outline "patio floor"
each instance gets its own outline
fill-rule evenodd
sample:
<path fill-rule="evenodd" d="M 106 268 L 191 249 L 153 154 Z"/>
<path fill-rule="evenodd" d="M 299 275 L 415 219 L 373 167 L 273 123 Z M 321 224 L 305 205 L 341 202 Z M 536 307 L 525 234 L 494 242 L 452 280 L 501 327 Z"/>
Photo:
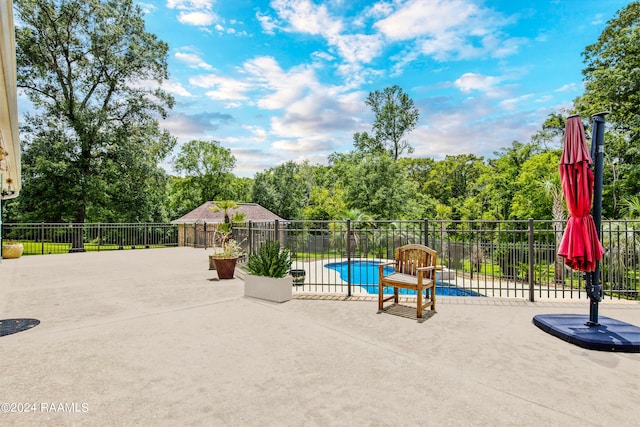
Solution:
<path fill-rule="evenodd" d="M 242 280 L 216 281 L 216 272 L 208 270 L 207 252 L 201 249 L 177 248 L 24 257 L 0 262 L 0 319 L 38 319 L 40 324 L 26 331 L 0 337 L 0 391 L 0 424 L 20 426 L 43 425 L 169 425 L 429 425 L 502 426 L 637 425 L 637 406 L 640 401 L 640 354 L 614 353 L 586 350 L 553 337 L 532 324 L 533 315 L 548 313 L 588 314 L 588 301 L 530 302 L 509 299 L 440 297 L 437 314 L 418 322 L 413 311 L 399 307 L 377 315 L 377 303 L 372 297 L 343 298 L 302 295 L 287 303 L 276 304 L 243 297 Z M 640 304 L 603 301 L 599 314 L 640 326 Z"/>

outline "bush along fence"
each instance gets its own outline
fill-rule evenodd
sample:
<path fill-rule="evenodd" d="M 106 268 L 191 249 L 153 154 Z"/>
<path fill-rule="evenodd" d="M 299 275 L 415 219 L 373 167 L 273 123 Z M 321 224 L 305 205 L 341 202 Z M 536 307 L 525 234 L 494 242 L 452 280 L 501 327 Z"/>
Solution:
<path fill-rule="evenodd" d="M 450 295 L 472 295 L 523 298 L 532 301 L 545 298 L 587 298 L 584 289 L 584 274 L 570 270 L 556 254 L 565 226 L 564 222 L 533 220 L 521 221 L 456 221 L 450 220 L 388 221 L 287 221 L 262 223 L 252 222 L 233 225 L 233 238 L 242 244 L 246 251 L 251 252 L 267 240 L 277 240 L 292 253 L 292 269 L 305 271 L 304 285 L 298 287 L 298 291 L 317 293 L 340 293 L 350 296 L 377 293 L 377 262 L 394 258 L 395 248 L 410 243 L 424 244 L 438 251 L 438 264 L 445 267 L 438 277 L 440 292 Z M 186 225 L 141 223 L 129 224 L 20 224 L 4 223 L 2 230 L 2 239 L 23 242 L 26 255 L 159 247 L 188 246 L 208 249 L 217 243 L 216 224 L 196 224 Z M 601 278 L 606 298 L 640 300 L 640 220 L 606 220 L 602 222 L 601 240 L 606 250 L 601 266 Z"/>
<path fill-rule="evenodd" d="M 16 241 L 22 243 L 24 247 L 24 255 L 51 254 L 92 251 L 100 251 L 178 246 L 177 225 L 168 223 L 92 223 L 88 224 L 68 223 L 3 223 L 2 228 L 2 241 Z"/>

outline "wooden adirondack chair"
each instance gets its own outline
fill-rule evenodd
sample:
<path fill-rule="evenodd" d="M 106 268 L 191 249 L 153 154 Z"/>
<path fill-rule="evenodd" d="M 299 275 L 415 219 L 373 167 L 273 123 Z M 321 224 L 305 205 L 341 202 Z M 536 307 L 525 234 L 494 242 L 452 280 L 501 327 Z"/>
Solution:
<path fill-rule="evenodd" d="M 423 245 L 409 244 L 396 249 L 395 261 L 379 264 L 379 312 L 384 309 L 384 303 L 392 299 L 396 305 L 399 301 L 398 292 L 399 288 L 409 289 L 417 291 L 417 317 L 421 319 L 423 310 L 429 307 L 434 311 L 436 310 L 436 297 L 435 293 L 436 281 L 436 263 L 437 255 L 435 250 Z M 394 291 L 392 295 L 385 297 L 383 291 L 385 287 L 393 287 Z M 394 265 L 394 269 L 392 273 L 385 275 L 384 266 Z"/>

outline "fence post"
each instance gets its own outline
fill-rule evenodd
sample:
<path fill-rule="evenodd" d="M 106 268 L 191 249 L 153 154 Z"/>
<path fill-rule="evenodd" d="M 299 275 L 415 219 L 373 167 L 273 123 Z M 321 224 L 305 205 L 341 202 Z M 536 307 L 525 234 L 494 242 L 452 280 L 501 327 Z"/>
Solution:
<path fill-rule="evenodd" d="M 207 224 L 205 220 L 203 225 L 204 243 L 204 249 L 206 250 L 208 247 L 208 239 Z"/>
<path fill-rule="evenodd" d="M 41 225 L 41 254 L 44 255 L 45 251 L 45 238 L 44 240 L 45 235 L 44 226 L 44 222 L 42 222 Z"/>
<path fill-rule="evenodd" d="M 97 231 L 98 237 L 97 235 L 98 241 L 98 245 L 97 249 L 99 253 L 100 252 L 101 246 L 101 223 L 98 223 L 97 226 Z"/>
<path fill-rule="evenodd" d="M 534 271 L 535 273 L 534 265 L 535 261 L 534 246 L 534 222 L 533 218 L 528 218 L 528 253 L 528 267 L 529 289 L 529 301 L 534 302 L 535 300 L 535 295 L 534 288 L 535 278 Z"/>
<path fill-rule="evenodd" d="M 280 242 L 279 229 L 279 220 L 276 219 L 275 221 L 274 228 L 274 236 L 273 240 L 278 240 L 278 242 Z"/>
<path fill-rule="evenodd" d="M 346 240 L 347 262 L 347 268 L 348 278 L 347 282 L 348 286 L 348 297 L 352 297 L 351 280 L 351 220 L 347 218 L 347 236 Z"/>
<path fill-rule="evenodd" d="M 253 252 L 253 222 L 250 220 L 248 223 L 248 237 L 249 243 L 248 241 L 249 254 L 252 254 Z"/>
<path fill-rule="evenodd" d="M 429 237 L 428 224 L 428 220 L 426 219 L 424 219 L 424 245 L 428 247 L 430 247 L 429 244 Z"/>

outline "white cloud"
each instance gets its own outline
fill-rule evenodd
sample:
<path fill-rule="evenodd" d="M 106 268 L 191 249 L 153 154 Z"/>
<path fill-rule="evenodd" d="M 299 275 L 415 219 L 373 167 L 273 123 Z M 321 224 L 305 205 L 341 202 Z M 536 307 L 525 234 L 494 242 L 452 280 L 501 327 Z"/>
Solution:
<path fill-rule="evenodd" d="M 320 60 L 328 61 L 332 61 L 335 60 L 335 57 L 326 52 L 322 51 L 316 51 L 311 54 L 311 57 Z"/>
<path fill-rule="evenodd" d="M 251 132 L 252 136 L 253 139 L 259 141 L 267 141 L 267 132 L 264 128 L 259 126 L 243 125 L 242 127 L 247 130 Z"/>
<path fill-rule="evenodd" d="M 472 16 L 478 13 L 477 7 L 465 0 L 433 0 L 429 1 L 417 0 L 411 0 L 400 4 L 397 10 L 386 18 L 377 22 L 375 26 L 388 38 L 394 40 L 405 40 L 423 36 L 436 37 L 461 26 Z"/>
<path fill-rule="evenodd" d="M 174 55 L 176 59 L 187 64 L 192 68 L 198 68 L 207 70 L 211 70 L 214 68 L 210 64 L 206 63 L 199 55 L 192 53 L 178 52 Z"/>
<path fill-rule="evenodd" d="M 200 9 L 211 10 L 213 5 L 216 2 L 213 0 L 167 0 L 167 8 L 172 9 L 185 10 Z"/>
<path fill-rule="evenodd" d="M 213 11 L 214 0 L 167 0 L 167 8 L 172 9 L 176 9 L 180 11 L 177 18 L 179 22 L 188 25 L 205 27 L 210 25 L 220 19 Z"/>
<path fill-rule="evenodd" d="M 533 134 L 539 130 L 540 125 L 552 110 L 548 109 L 532 109 L 503 114 L 495 114 L 495 108 L 484 100 L 476 100 L 456 108 L 442 111 L 425 111 L 421 121 L 428 124 L 417 127 L 409 136 L 408 140 L 415 148 L 414 157 L 429 157 L 438 160 L 444 159 L 448 155 L 459 155 L 472 153 L 478 156 L 492 157 L 494 153 L 502 148 L 511 146 L 513 141 L 528 142 Z"/>
<path fill-rule="evenodd" d="M 154 12 L 157 10 L 157 6 L 153 4 L 149 3 L 139 2 L 138 4 L 141 8 L 144 14 L 149 14 Z"/>
<path fill-rule="evenodd" d="M 342 25 L 341 21 L 330 16 L 325 5 L 316 5 L 309 0 L 273 0 L 271 5 L 282 19 L 288 22 L 289 26 L 286 30 L 293 31 L 315 35 L 321 35 L 327 38 L 337 35 L 342 29 Z"/>
<path fill-rule="evenodd" d="M 202 136 L 212 132 L 219 128 L 220 123 L 226 123 L 232 120 L 231 116 L 227 114 L 205 112 L 196 114 L 188 114 L 176 112 L 170 114 L 168 118 L 161 122 L 161 126 L 169 130 L 175 136 L 182 139 L 190 139 Z"/>
<path fill-rule="evenodd" d="M 336 46 L 341 57 L 346 61 L 352 63 L 368 63 L 376 57 L 382 52 L 383 42 L 381 35 L 365 35 L 359 34 L 357 35 L 343 35 L 332 37 L 329 41 Z"/>
<path fill-rule="evenodd" d="M 550 102 L 553 98 L 553 96 L 549 95 L 545 95 L 535 100 L 537 101 L 534 101 L 538 103 L 542 103 L 546 104 Z"/>
<path fill-rule="evenodd" d="M 256 17 L 260 23 L 262 28 L 264 32 L 271 35 L 275 34 L 274 30 L 278 27 L 278 23 L 271 17 L 267 15 L 262 14 L 258 12 L 256 13 Z"/>
<path fill-rule="evenodd" d="M 482 8 L 469 0 L 407 0 L 409 1 L 393 3 L 394 11 L 374 24 L 374 28 L 378 29 L 387 39 L 393 42 L 409 41 L 414 43 L 419 52 L 441 61 L 449 59 L 468 59 L 488 55 L 499 58 L 515 53 L 525 39 L 505 38 L 500 29 L 510 21 L 490 9 Z M 385 11 L 390 10 L 387 4 Z"/>
<path fill-rule="evenodd" d="M 304 154 L 312 152 L 330 152 L 335 146 L 330 142 L 331 138 L 329 135 L 313 135 L 306 138 L 286 140 L 285 139 L 276 141 L 272 144 L 272 148 L 281 152 Z"/>
<path fill-rule="evenodd" d="M 203 88 L 215 88 L 212 90 L 205 93 L 211 99 L 225 101 L 238 101 L 247 99 L 246 92 L 250 89 L 250 85 L 242 81 L 209 73 L 208 75 L 203 75 L 195 76 L 189 79 L 190 84 Z"/>
<path fill-rule="evenodd" d="M 195 11 L 196 12 L 181 12 L 178 16 L 178 21 L 184 24 L 196 26 L 209 26 L 217 19 L 216 15 L 212 13 Z"/>
<path fill-rule="evenodd" d="M 163 89 L 172 94 L 184 97 L 194 97 L 180 82 L 170 80 L 165 82 L 161 85 Z"/>
<path fill-rule="evenodd" d="M 569 83 L 571 84 L 566 84 L 555 90 L 555 92 L 573 92 L 577 90 L 577 86 L 576 83 Z"/>
<path fill-rule="evenodd" d="M 497 97 L 503 95 L 504 91 L 497 86 L 501 81 L 501 79 L 496 77 L 473 73 L 465 73 L 453 83 L 462 93 L 471 93 L 474 91 L 480 91 L 491 97 Z"/>
<path fill-rule="evenodd" d="M 513 111 L 517 109 L 519 104 L 524 101 L 528 100 L 534 96 L 531 94 L 526 94 L 521 96 L 502 100 L 499 104 L 502 108 L 509 111 Z"/>
<path fill-rule="evenodd" d="M 385 42 L 380 34 L 353 34 L 345 33 L 348 29 L 341 19 L 331 15 L 325 5 L 317 5 L 309 0 L 274 0 L 272 6 L 284 24 L 277 25 L 285 31 L 303 33 L 323 37 L 330 46 L 335 48 L 343 60 L 350 63 L 368 63 L 374 58 L 380 55 Z M 262 18 L 263 28 L 271 34 L 276 27 L 275 20 Z"/>
<path fill-rule="evenodd" d="M 324 135 L 333 131 L 349 132 L 357 126 L 357 117 L 363 110 L 364 93 L 355 91 L 346 86 L 332 86 L 321 84 L 312 66 L 298 66 L 285 71 L 273 57 L 257 57 L 243 64 L 243 70 L 247 75 L 247 82 L 251 82 L 253 90 L 252 97 L 259 108 L 273 111 L 270 121 L 271 126 L 270 133 L 285 138 L 307 138 L 311 135 Z"/>

